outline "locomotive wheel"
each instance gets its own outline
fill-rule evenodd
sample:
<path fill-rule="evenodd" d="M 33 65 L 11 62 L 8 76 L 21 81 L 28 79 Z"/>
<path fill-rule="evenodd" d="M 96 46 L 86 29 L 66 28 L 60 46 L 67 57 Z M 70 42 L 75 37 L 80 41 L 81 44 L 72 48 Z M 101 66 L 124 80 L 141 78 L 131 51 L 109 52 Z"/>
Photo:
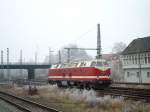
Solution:
<path fill-rule="evenodd" d="M 57 82 L 57 87 L 61 88 L 62 86 L 61 82 Z"/>
<path fill-rule="evenodd" d="M 78 82 L 76 87 L 79 89 L 84 89 L 84 85 L 83 84 L 79 82 L 79 84 Z"/>
<path fill-rule="evenodd" d="M 71 82 L 68 81 L 67 83 L 69 88 L 73 88 L 73 84 L 72 86 Z"/>
<path fill-rule="evenodd" d="M 88 90 L 91 90 L 93 88 L 91 84 L 86 84 L 86 88 L 84 89 Z"/>

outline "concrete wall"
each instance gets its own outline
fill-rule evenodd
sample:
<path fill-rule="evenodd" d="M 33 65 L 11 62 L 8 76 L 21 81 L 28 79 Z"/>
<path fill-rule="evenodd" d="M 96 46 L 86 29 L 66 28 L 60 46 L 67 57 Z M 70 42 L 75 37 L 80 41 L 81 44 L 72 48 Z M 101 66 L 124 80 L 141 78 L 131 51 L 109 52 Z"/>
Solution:
<path fill-rule="evenodd" d="M 141 75 L 142 73 L 142 82 L 145 83 L 150 83 L 150 75 L 148 78 L 147 73 L 148 72 L 150 72 L 150 68 L 148 69 L 143 69 Z"/>
<path fill-rule="evenodd" d="M 124 72 L 124 81 L 127 82 L 139 82 L 139 77 L 137 77 L 137 73 L 139 71 L 136 69 L 125 69 Z M 128 73 L 129 71 L 129 75 Z"/>
<path fill-rule="evenodd" d="M 140 82 L 140 76 L 136 73 L 139 72 L 140 73 L 138 68 L 134 69 L 136 68 L 132 69 L 124 69 L 124 81 L 127 82 L 138 82 L 136 83 Z M 150 68 L 145 68 L 141 69 L 141 74 L 142 78 L 141 76 L 142 83 L 150 83 L 150 76 L 147 75 L 147 72 L 150 72 Z"/>

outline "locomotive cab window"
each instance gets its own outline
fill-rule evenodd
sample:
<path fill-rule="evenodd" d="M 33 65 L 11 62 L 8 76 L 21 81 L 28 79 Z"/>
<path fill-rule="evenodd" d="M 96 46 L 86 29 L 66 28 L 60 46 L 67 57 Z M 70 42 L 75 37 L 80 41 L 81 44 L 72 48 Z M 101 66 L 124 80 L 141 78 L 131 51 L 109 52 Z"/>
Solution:
<path fill-rule="evenodd" d="M 102 62 L 98 61 L 96 64 L 96 66 L 103 66 Z"/>
<path fill-rule="evenodd" d="M 85 62 L 81 62 L 80 67 L 82 67 L 86 66 L 86 63 Z"/>
<path fill-rule="evenodd" d="M 102 62 L 98 61 L 93 61 L 91 64 L 92 67 L 98 66 L 102 66 Z"/>
<path fill-rule="evenodd" d="M 102 64 L 105 66 L 109 66 L 107 62 L 106 61 Z"/>
<path fill-rule="evenodd" d="M 97 66 L 98 67 L 105 66 L 105 67 L 109 66 L 107 62 L 105 61 L 95 61 L 91 62 L 91 65 L 89 66 L 93 67 Z"/>

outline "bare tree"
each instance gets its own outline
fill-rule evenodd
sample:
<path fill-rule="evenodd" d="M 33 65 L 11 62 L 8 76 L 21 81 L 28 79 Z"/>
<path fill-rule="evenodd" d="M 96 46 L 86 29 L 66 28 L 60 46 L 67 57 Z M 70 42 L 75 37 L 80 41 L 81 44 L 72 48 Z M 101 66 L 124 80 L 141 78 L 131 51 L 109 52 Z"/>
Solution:
<path fill-rule="evenodd" d="M 116 54 L 120 54 L 127 46 L 125 43 L 121 42 L 116 42 L 118 43 L 115 43 L 112 49 L 112 52 Z"/>
<path fill-rule="evenodd" d="M 112 77 L 114 81 L 122 81 L 123 79 L 123 73 L 122 64 L 120 60 L 120 55 L 122 51 L 126 48 L 126 44 L 122 42 L 117 42 L 119 43 L 115 43 L 113 48 L 112 49 L 112 50 L 115 55 L 115 56 L 112 60 Z"/>
<path fill-rule="evenodd" d="M 71 49 L 70 52 L 70 60 L 72 61 L 87 60 L 92 58 L 93 57 L 89 56 L 85 50 L 73 49 Z M 65 46 L 61 49 L 60 48 L 61 56 L 61 61 L 62 63 L 67 62 L 68 54 L 66 49 L 63 48 L 77 48 L 79 47 L 75 44 L 70 44 Z M 58 63 L 59 61 L 59 53 L 55 54 L 52 53 L 51 55 L 51 59 L 52 63 Z M 47 55 L 44 62 L 48 62 L 48 57 Z"/>
<path fill-rule="evenodd" d="M 71 61 L 75 61 L 86 60 L 91 59 L 91 55 L 90 57 L 85 50 L 74 49 L 70 49 L 70 59 Z M 74 44 L 70 44 L 61 49 L 62 62 L 66 62 L 68 57 L 67 50 L 65 49 L 64 48 L 71 48 L 78 48 L 78 46 Z"/>

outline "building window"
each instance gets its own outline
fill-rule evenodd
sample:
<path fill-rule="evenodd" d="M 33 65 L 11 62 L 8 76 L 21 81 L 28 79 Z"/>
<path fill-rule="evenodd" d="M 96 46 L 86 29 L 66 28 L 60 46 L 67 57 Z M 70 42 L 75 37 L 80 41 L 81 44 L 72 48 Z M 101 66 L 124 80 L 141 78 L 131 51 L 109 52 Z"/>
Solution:
<path fill-rule="evenodd" d="M 131 56 L 129 56 L 129 64 L 131 64 Z"/>
<path fill-rule="evenodd" d="M 129 71 L 128 73 L 127 71 L 127 77 L 131 76 L 130 75 Z"/>
<path fill-rule="evenodd" d="M 135 64 L 135 56 L 133 54 L 133 64 Z"/>
<path fill-rule="evenodd" d="M 140 61 L 141 64 L 145 63 L 144 62 L 144 56 L 145 55 L 141 54 Z"/>
<path fill-rule="evenodd" d="M 128 64 L 128 56 L 126 56 L 126 64 Z"/>
<path fill-rule="evenodd" d="M 137 72 L 137 77 L 139 77 L 139 72 Z"/>
<path fill-rule="evenodd" d="M 137 64 L 137 56 L 135 56 L 135 64 Z"/>
<path fill-rule="evenodd" d="M 148 58 L 146 59 L 148 59 L 148 63 L 150 63 L 150 54 L 148 54 Z"/>
<path fill-rule="evenodd" d="M 149 79 L 150 75 L 150 72 L 147 72 L 147 76 Z"/>
<path fill-rule="evenodd" d="M 127 63 L 127 59 L 125 55 L 124 57 L 124 63 L 126 66 Z"/>
<path fill-rule="evenodd" d="M 146 65 L 147 63 L 147 54 L 145 54 L 144 59 Z"/>
<path fill-rule="evenodd" d="M 123 59 L 123 65 L 125 65 L 125 59 Z"/>
<path fill-rule="evenodd" d="M 127 55 L 125 58 L 125 64 L 127 64 Z"/>
<path fill-rule="evenodd" d="M 131 59 L 131 63 L 134 64 L 134 56 L 132 54 Z"/>

